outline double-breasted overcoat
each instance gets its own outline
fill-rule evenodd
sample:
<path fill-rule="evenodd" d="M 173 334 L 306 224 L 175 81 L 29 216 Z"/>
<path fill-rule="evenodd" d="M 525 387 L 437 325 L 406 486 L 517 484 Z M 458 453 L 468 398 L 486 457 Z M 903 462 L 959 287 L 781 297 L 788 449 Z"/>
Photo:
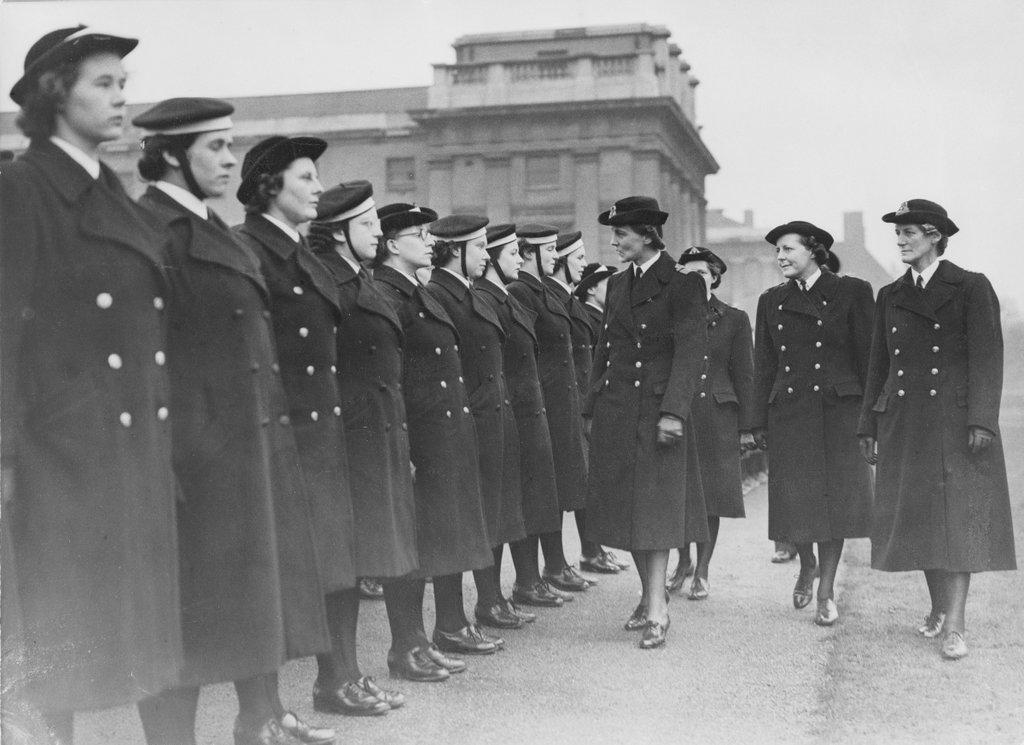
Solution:
<path fill-rule="evenodd" d="M 759 297 L 755 338 L 755 400 L 753 428 L 767 428 L 769 441 L 769 539 L 801 543 L 868 536 L 870 528 L 872 494 L 871 471 L 860 455 L 856 434 L 858 415 L 866 377 L 874 297 L 869 283 L 853 277 L 836 275 L 823 267 L 820 276 L 806 293 L 792 280 L 769 289 Z"/>
<path fill-rule="evenodd" d="M 708 302 L 708 354 L 698 390 L 693 401 L 693 419 L 700 462 L 700 471 L 708 516 L 745 517 L 743 499 L 739 444 L 739 433 L 750 430 L 754 404 L 753 371 L 753 341 L 749 318 L 745 312 L 724 303 L 713 294 Z"/>
<path fill-rule="evenodd" d="M 415 467 L 414 493 L 415 497 L 419 572 L 422 576 L 441 576 L 490 566 L 493 561 L 483 506 L 475 425 L 469 407 L 458 349 L 459 338 L 455 326 L 437 300 L 414 280 L 389 266 L 381 266 L 374 270 L 374 279 L 398 316 L 404 331 L 403 389 L 407 417 L 411 460 Z"/>
<path fill-rule="evenodd" d="M 171 382 L 174 467 L 183 495 L 178 511 L 181 609 L 184 651 L 183 684 L 192 685 L 237 680 L 276 670 L 285 658 L 311 655 L 330 648 L 309 510 L 291 428 L 280 425 L 279 416 L 289 412 L 279 376 L 272 367 L 277 361 L 269 319 L 264 316 L 269 297 L 255 257 L 234 236 L 214 212 L 205 220 L 153 185 L 138 200 L 168 231 L 171 238 L 166 264 L 170 287 L 167 363 Z"/>
<path fill-rule="evenodd" d="M 278 424 L 293 429 L 312 514 L 315 546 L 321 569 L 321 580 L 325 593 L 353 587 L 356 583 L 354 522 L 340 393 L 337 384 L 336 337 L 341 316 L 334 278 L 302 240 L 297 241 L 261 215 L 248 214 L 242 224 L 233 228 L 241 241 L 256 254 L 270 297 L 270 316 L 278 358 L 275 371 L 279 370 L 290 412 L 278 416 Z"/>
<path fill-rule="evenodd" d="M 520 473 L 519 438 L 504 370 L 505 331 L 498 318 L 479 294 L 448 270 L 438 268 L 433 271 L 427 289 L 445 310 L 457 329 L 459 336 L 458 352 L 460 356 L 468 397 L 468 405 L 475 419 L 484 509 L 491 546 L 495 547 L 524 538 L 526 534 L 523 521 Z"/>
<path fill-rule="evenodd" d="M 114 172 L 102 165 L 98 180 L 50 141 L 35 141 L 17 161 L 5 164 L 0 184 L 2 232 L 0 260 L 0 338 L 2 361 L 2 462 L 16 482 L 3 511 L 9 527 L 16 571 L 4 574 L 3 593 L 17 592 L 24 633 L 23 667 L 5 670 L 8 685 L 23 672 L 29 698 L 42 709 L 70 710 L 111 707 L 140 699 L 176 684 L 181 652 L 175 486 L 171 456 L 171 405 L 166 363 L 166 304 L 169 290 L 163 267 L 167 236 L 124 192 Z"/>
<path fill-rule="evenodd" d="M 562 303 L 570 319 L 570 334 L 575 373 L 580 399 L 586 396 L 588 379 L 593 365 L 593 356 L 594 342 L 591 335 L 590 319 L 583 303 L 564 285 L 552 277 L 544 277 L 543 282 Z"/>
<path fill-rule="evenodd" d="M 338 354 L 337 373 L 345 427 L 351 489 L 356 529 L 356 563 L 359 576 L 398 577 L 413 571 L 417 564 L 415 503 L 413 494 L 406 412 L 402 391 L 402 361 L 404 336 L 399 319 L 381 291 L 364 270 L 358 274 L 351 264 L 334 250 L 316 253 L 335 277 L 341 313 L 336 337 Z"/>
<path fill-rule="evenodd" d="M 632 267 L 609 278 L 606 312 L 597 347 L 584 415 L 592 417 L 590 473 L 587 500 L 587 537 L 603 545 L 632 550 L 661 550 L 676 547 L 690 540 L 707 541 L 707 523 L 700 483 L 691 408 L 707 350 L 705 285 L 697 276 L 678 273 L 667 253 L 663 252 L 638 280 L 634 280 Z M 657 444 L 658 421 L 665 413 L 683 421 L 683 438 L 669 445 Z M 688 517 L 698 524 L 686 526 Z"/>
<path fill-rule="evenodd" d="M 479 279 L 474 285 L 502 323 L 506 332 L 504 351 L 506 382 L 511 399 L 519 437 L 522 508 L 525 528 L 528 536 L 559 531 L 561 527 L 561 512 L 559 506 L 552 448 L 544 398 L 540 385 L 537 364 L 537 344 L 533 326 L 535 317 L 504 289 L 485 279 Z"/>
<path fill-rule="evenodd" d="M 520 272 L 519 277 L 508 285 L 507 289 L 522 305 L 536 315 L 534 327 L 538 345 L 538 370 L 546 407 L 554 458 L 559 504 L 562 511 L 570 511 L 584 507 L 586 491 L 587 465 L 586 447 L 581 416 L 581 406 L 573 357 L 570 317 L 564 306 L 547 286 L 540 280 L 526 272 Z"/>
<path fill-rule="evenodd" d="M 886 571 L 933 569 L 960 572 L 1014 569 L 1016 565 L 1013 532 L 1002 441 L 998 423 L 1003 371 L 1003 344 L 998 300 L 987 278 L 943 259 L 923 291 L 914 286 L 910 272 L 878 292 L 870 364 L 858 433 L 877 438 L 878 455 L 872 540 L 872 567 Z M 978 453 L 969 452 L 968 427 L 981 427 L 996 435 L 990 447 Z"/>

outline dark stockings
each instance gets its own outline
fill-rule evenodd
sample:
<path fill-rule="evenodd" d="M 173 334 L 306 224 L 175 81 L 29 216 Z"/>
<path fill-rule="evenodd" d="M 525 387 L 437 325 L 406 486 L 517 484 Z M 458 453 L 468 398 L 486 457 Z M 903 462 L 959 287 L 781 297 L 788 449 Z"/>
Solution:
<path fill-rule="evenodd" d="M 516 584 L 525 587 L 531 587 L 540 581 L 538 550 L 538 536 L 533 535 L 516 542 L 509 544 L 510 551 L 516 574 Z"/>
<path fill-rule="evenodd" d="M 971 576 L 968 572 L 950 572 L 943 570 L 925 570 L 925 576 L 931 598 L 933 613 L 946 613 L 944 628 L 948 631 L 956 631 L 963 634 L 965 629 L 965 611 Z"/>
<path fill-rule="evenodd" d="M 327 594 L 325 600 L 327 623 L 332 643 L 331 653 L 317 655 L 318 671 L 317 681 L 323 686 L 339 686 L 345 683 L 358 680 L 361 676 L 357 661 L 356 640 L 359 609 L 359 596 L 356 587 Z"/>
<path fill-rule="evenodd" d="M 601 545 L 586 538 L 586 509 L 577 509 L 574 513 L 576 523 L 580 539 L 581 551 L 582 556 L 589 558 L 594 558 L 600 556 L 603 552 Z"/>
<path fill-rule="evenodd" d="M 473 571 L 478 596 L 477 605 L 483 607 L 490 607 L 501 602 L 503 598 L 501 593 L 500 580 L 500 570 L 504 545 L 499 545 L 493 549 L 494 562 L 493 566 Z"/>
<path fill-rule="evenodd" d="M 425 585 L 425 579 L 395 579 L 384 582 L 384 597 L 392 638 L 392 649 L 398 652 L 403 652 L 426 644 L 427 640 L 423 626 L 423 604 Z"/>
<path fill-rule="evenodd" d="M 708 579 L 709 566 L 717 541 L 720 525 L 720 517 L 708 515 L 709 540 L 704 543 L 697 543 L 697 565 L 695 571 L 695 575 L 705 580 Z M 688 546 L 683 550 L 686 550 L 688 559 Z"/>
<path fill-rule="evenodd" d="M 144 731 L 146 743 L 150 745 L 195 745 L 195 720 L 200 688 L 194 687 L 172 689 L 138 702 L 137 706 Z M 240 709 L 239 717 L 243 717 L 242 699 L 239 695 Z"/>
<path fill-rule="evenodd" d="M 834 598 L 834 583 L 844 545 L 843 538 L 830 541 L 817 543 L 820 565 L 820 576 L 817 593 L 818 600 L 823 600 Z"/>
<path fill-rule="evenodd" d="M 545 571 L 554 574 L 562 571 L 567 565 L 563 550 L 562 535 L 561 531 L 555 531 L 550 533 L 540 534 L 540 542 L 544 559 Z"/>
<path fill-rule="evenodd" d="M 468 625 L 464 609 L 462 573 L 433 577 L 433 587 L 435 602 L 435 628 L 445 632 L 456 632 Z"/>

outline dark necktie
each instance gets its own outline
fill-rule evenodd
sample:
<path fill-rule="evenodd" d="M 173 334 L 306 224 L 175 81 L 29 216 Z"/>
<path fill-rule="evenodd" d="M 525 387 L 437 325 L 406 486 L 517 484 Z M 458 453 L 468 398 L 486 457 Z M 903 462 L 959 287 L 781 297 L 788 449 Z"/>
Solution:
<path fill-rule="evenodd" d="M 808 288 L 805 280 L 798 280 L 798 285 L 800 290 L 805 294 L 808 292 Z"/>
<path fill-rule="evenodd" d="M 920 274 L 916 279 L 916 288 L 920 291 L 924 291 L 924 285 L 923 278 Z"/>

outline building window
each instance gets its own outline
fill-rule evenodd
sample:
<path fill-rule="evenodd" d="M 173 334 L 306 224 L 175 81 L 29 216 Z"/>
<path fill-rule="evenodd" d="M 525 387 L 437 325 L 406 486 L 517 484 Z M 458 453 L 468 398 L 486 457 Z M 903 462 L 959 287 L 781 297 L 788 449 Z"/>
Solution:
<path fill-rule="evenodd" d="M 416 190 L 415 175 L 415 158 L 389 158 L 386 162 L 386 187 L 389 192 L 401 192 L 412 191 Z"/>
<path fill-rule="evenodd" d="M 533 190 L 551 189 L 560 187 L 560 158 L 556 155 L 536 155 L 526 157 L 525 171 L 526 189 Z"/>

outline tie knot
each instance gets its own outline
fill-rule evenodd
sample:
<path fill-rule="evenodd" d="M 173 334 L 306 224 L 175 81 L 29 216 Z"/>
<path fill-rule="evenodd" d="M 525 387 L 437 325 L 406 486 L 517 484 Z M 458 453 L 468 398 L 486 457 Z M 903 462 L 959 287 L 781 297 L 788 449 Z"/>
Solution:
<path fill-rule="evenodd" d="M 916 280 L 916 285 L 917 289 L 922 290 L 924 289 L 924 286 L 923 277 L 919 274 Z"/>
<path fill-rule="evenodd" d="M 800 289 L 803 293 L 807 291 L 807 285 L 805 280 L 800 279 L 799 281 L 798 279 L 798 285 Z"/>

